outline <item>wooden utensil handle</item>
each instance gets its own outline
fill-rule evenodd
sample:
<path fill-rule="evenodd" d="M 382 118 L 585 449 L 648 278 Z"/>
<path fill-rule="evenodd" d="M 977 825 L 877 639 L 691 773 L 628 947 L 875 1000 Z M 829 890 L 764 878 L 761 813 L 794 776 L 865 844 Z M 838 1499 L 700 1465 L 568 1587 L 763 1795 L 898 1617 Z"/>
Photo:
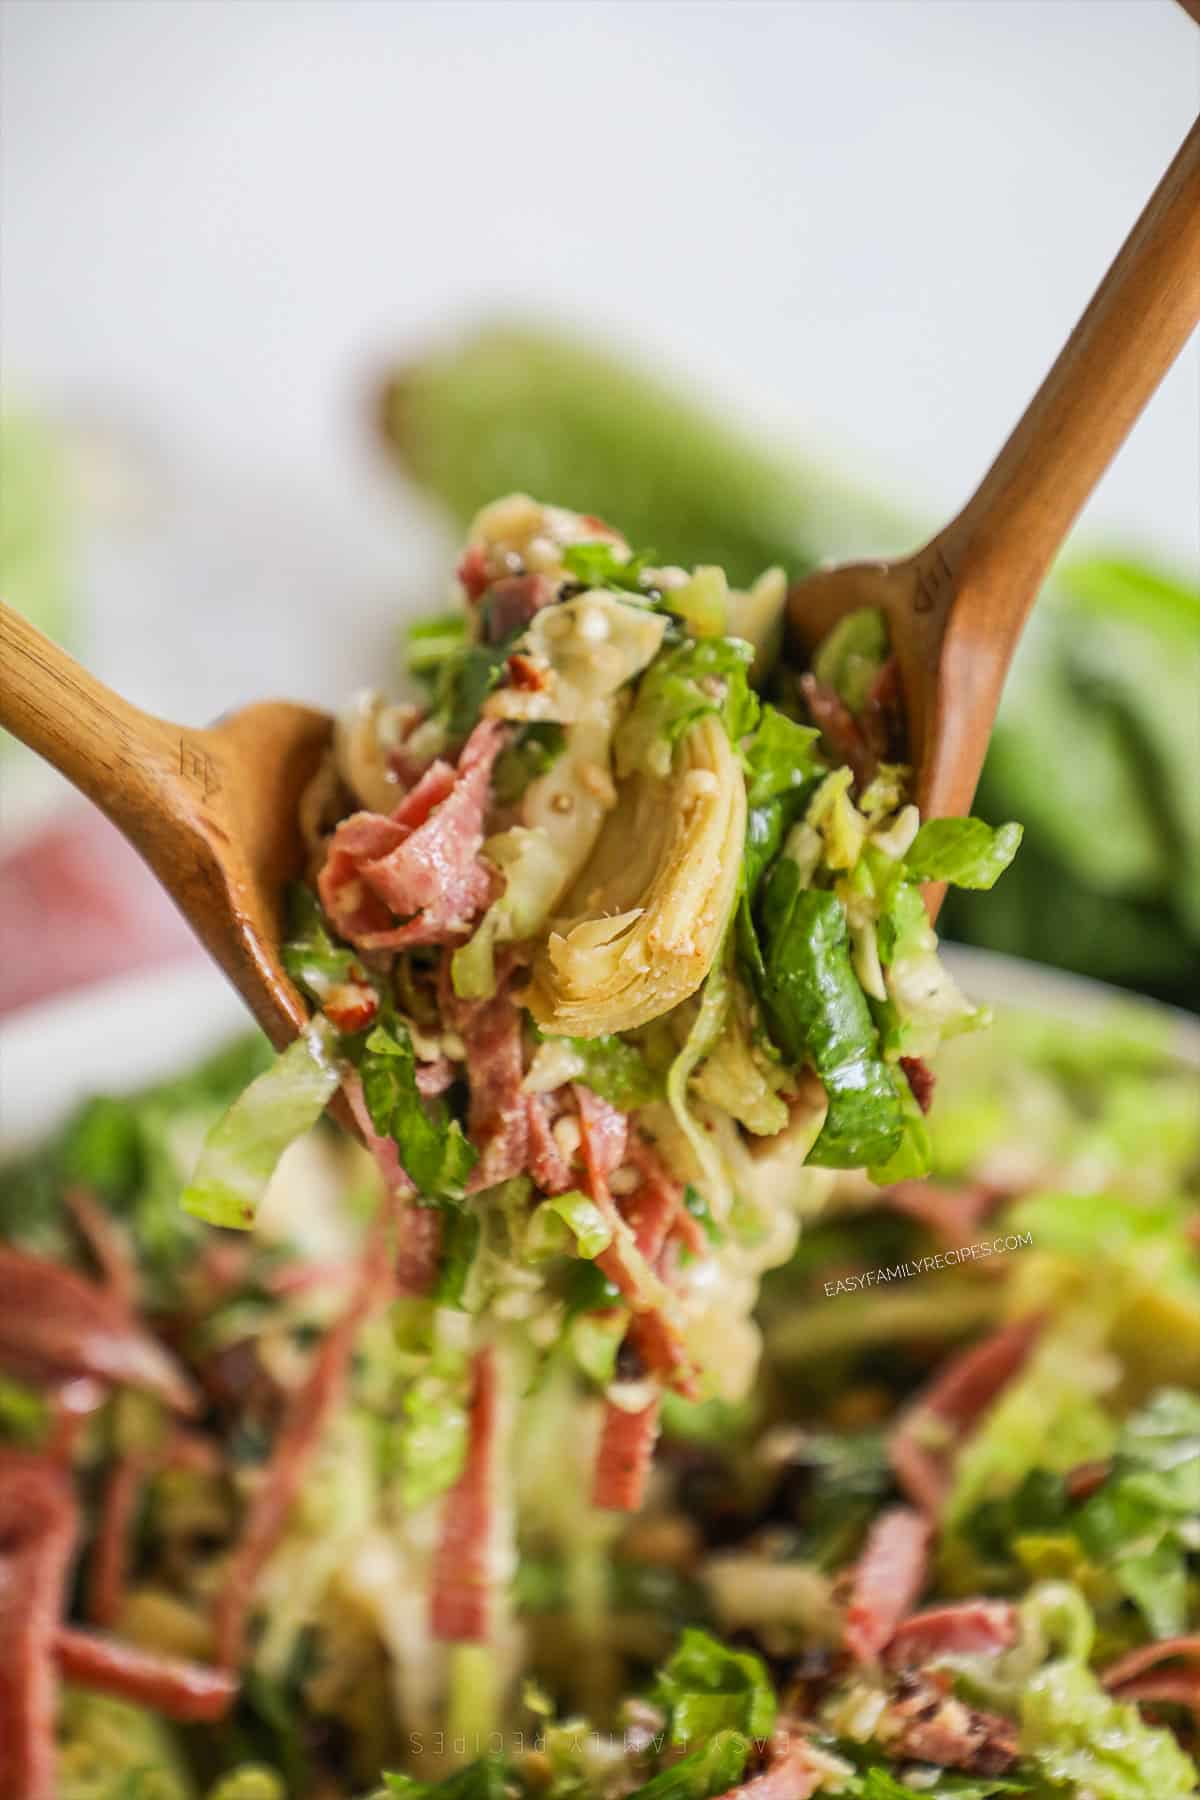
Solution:
<path fill-rule="evenodd" d="M 0 602 L 0 723 L 47 760 L 136 841 L 138 820 L 159 817 L 164 794 L 186 788 L 186 766 L 201 736 L 143 713 L 100 682 L 8 605 Z"/>
<path fill-rule="evenodd" d="M 1200 122 L 1198 118 L 1044 382 L 970 502 L 928 549 L 943 559 L 953 587 L 972 593 L 989 613 L 988 626 L 1015 641 L 1047 569 L 1093 489 L 1200 318 Z M 1004 594 L 989 596 L 993 568 Z"/>

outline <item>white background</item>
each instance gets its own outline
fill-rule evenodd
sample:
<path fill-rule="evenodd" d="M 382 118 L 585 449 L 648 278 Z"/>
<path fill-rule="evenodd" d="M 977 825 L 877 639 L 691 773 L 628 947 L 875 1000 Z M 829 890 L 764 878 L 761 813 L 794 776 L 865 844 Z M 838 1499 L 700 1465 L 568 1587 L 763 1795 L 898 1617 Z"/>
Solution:
<path fill-rule="evenodd" d="M 547 310 L 626 341 L 751 420 L 820 450 L 934 518 L 960 503 L 1006 434 L 1186 131 L 1200 99 L 1200 31 L 1171 0 L 832 0 L 438 5 L 412 0 L 12 0 L 4 7 L 2 331 L 7 386 L 122 445 L 140 501 L 87 557 L 92 661 L 137 700 L 197 721 L 250 694 L 287 691 L 332 702 L 352 680 L 388 676 L 395 609 L 431 592 L 449 547 L 420 507 L 402 497 L 373 456 L 362 408 L 368 377 L 394 355 L 500 306 Z M 1085 517 L 1086 535 L 1157 550 L 1184 567 L 1197 563 L 1200 450 L 1196 345 L 1161 391 Z"/>

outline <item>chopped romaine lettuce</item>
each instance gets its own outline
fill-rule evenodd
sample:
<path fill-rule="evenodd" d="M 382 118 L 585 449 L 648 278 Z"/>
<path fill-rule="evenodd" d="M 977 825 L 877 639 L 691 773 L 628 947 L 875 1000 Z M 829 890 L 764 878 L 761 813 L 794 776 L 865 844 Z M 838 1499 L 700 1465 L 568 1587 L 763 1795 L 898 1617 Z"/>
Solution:
<path fill-rule="evenodd" d="M 880 1058 L 878 1034 L 851 963 L 845 911 L 835 894 L 804 887 L 801 870 L 785 855 L 775 865 L 765 884 L 762 911 L 765 971 L 762 995 L 773 1037 L 793 1066 L 810 1060 L 826 1089 L 829 1112 L 808 1160 L 818 1165 L 838 1167 L 883 1166 L 901 1145 L 905 1117 L 892 1074 Z"/>
<path fill-rule="evenodd" d="M 718 566 L 702 565 L 696 567 L 688 581 L 682 586 L 672 589 L 665 600 L 670 611 L 684 621 L 693 635 L 700 638 L 722 636 L 729 628 L 730 593 L 725 572 Z"/>
<path fill-rule="evenodd" d="M 738 638 L 718 637 L 687 641 L 659 653 L 640 682 L 634 707 L 618 730 L 614 742 L 618 775 L 625 778 L 640 769 L 662 778 L 670 772 L 674 748 L 686 732 L 701 719 L 714 714 L 722 719 L 731 741 L 736 743 L 754 727 L 759 705 L 746 676 L 753 657 L 752 647 Z"/>
<path fill-rule="evenodd" d="M 432 686 L 436 686 L 436 677 L 447 660 L 459 656 L 466 646 L 467 616 L 462 610 L 433 616 L 416 621 L 409 627 L 406 636 L 407 665 L 410 673 Z"/>
<path fill-rule="evenodd" d="M 386 1796 L 398 1796 L 400 1800 L 507 1800 L 506 1763 L 494 1754 L 481 1758 L 439 1780 L 426 1781 L 404 1773 L 384 1773 Z"/>
<path fill-rule="evenodd" d="M 403 1166 L 421 1194 L 431 1197 L 461 1194 L 464 1180 L 478 1158 L 458 1122 L 423 1101 L 416 1085 L 415 1058 L 409 1033 L 402 1021 L 376 1025 L 367 1036 L 358 1061 L 364 1097 L 375 1131 L 397 1143 Z"/>
<path fill-rule="evenodd" d="M 861 711 L 873 685 L 889 654 L 889 638 L 885 615 L 877 608 L 861 608 L 842 617 L 820 644 L 813 660 L 813 671 L 819 681 L 834 690 L 853 714 Z"/>
<path fill-rule="evenodd" d="M 282 948 L 282 959 L 287 972 L 302 991 L 319 1005 L 327 998 L 332 989 L 349 981 L 357 961 L 355 952 L 347 946 L 335 943 L 316 898 L 305 884 L 295 881 L 288 890 L 288 934 Z"/>
<path fill-rule="evenodd" d="M 904 858 L 908 874 L 918 881 L 947 881 L 959 887 L 980 890 L 990 889 L 1014 858 L 1023 835 L 1021 824 L 1009 823 L 993 828 L 977 818 L 940 818 L 924 821 Z"/>
<path fill-rule="evenodd" d="M 441 1223 L 440 1261 L 432 1298 L 437 1304 L 462 1309 L 469 1279 L 481 1240 L 481 1222 L 478 1213 L 470 1207 L 451 1200 L 440 1201 Z"/>
<path fill-rule="evenodd" d="M 581 1191 L 573 1190 L 542 1201 L 529 1218 L 524 1247 L 527 1258 L 538 1259 L 567 1252 L 591 1259 L 601 1254 L 612 1241 L 613 1231 L 594 1202 Z"/>
<path fill-rule="evenodd" d="M 224 1776 L 208 1792 L 205 1800 L 288 1800 L 287 1791 L 281 1776 L 264 1765 L 246 1765 Z"/>
<path fill-rule="evenodd" d="M 602 1034 L 594 1038 L 544 1037 L 538 1032 L 539 1044 L 524 1084 L 527 1092 L 549 1092 L 568 1082 L 579 1081 L 625 1112 L 665 1097 L 665 1080 L 638 1045 L 616 1034 Z"/>
<path fill-rule="evenodd" d="M 773 1136 L 788 1123 L 788 1108 L 779 1091 L 791 1079 L 781 1060 L 765 1045 L 756 1043 L 750 1022 L 748 999 L 740 981 L 731 976 L 731 998 L 720 1037 L 694 1077 L 694 1088 L 701 1098 L 724 1111 L 757 1136 Z"/>
<path fill-rule="evenodd" d="M 195 1170 L 181 1198 L 184 1209 L 211 1224 L 247 1229 L 253 1226 L 260 1200 L 284 1150 L 316 1122 L 342 1080 L 344 1072 L 336 1057 L 336 1033 L 320 1019 L 310 1024 L 267 1071 L 250 1084 L 208 1134 Z"/>
<path fill-rule="evenodd" d="M 1123 1590 L 1139 1608 L 1153 1637 L 1177 1636 L 1187 1628 L 1187 1556 L 1197 1550 L 1197 1522 L 1200 1518 L 1200 1398 L 1184 1390 L 1167 1388 L 1160 1391 L 1124 1423 L 1118 1438 L 1110 1478 L 1082 1505 L 1073 1527 L 1092 1560 L 1110 1569 Z"/>
<path fill-rule="evenodd" d="M 723 1220 L 728 1218 L 734 1202 L 723 1157 L 690 1108 L 689 1086 L 694 1071 L 719 1043 L 729 1009 L 732 983 L 728 970 L 728 956 L 724 947 L 716 958 L 703 985 L 687 1036 L 670 1066 L 667 1077 L 667 1098 L 675 1119 L 693 1153 L 709 1191 L 709 1205 L 715 1204 Z"/>
<path fill-rule="evenodd" d="M 1020 1778 L 969 1776 L 939 1771 L 935 1786 L 924 1785 L 918 1788 L 901 1779 L 891 1768 L 876 1763 L 861 1770 L 843 1791 L 857 1800 L 1001 1800 L 1008 1795 L 1031 1798 L 1032 1791 L 1027 1780 Z"/>
<path fill-rule="evenodd" d="M 402 1401 L 402 1422 L 399 1438 L 401 1469 L 400 1494 L 404 1507 L 418 1509 L 453 1485 L 463 1469 L 468 1441 L 468 1370 L 465 1357 L 439 1349 L 423 1373 L 407 1386 Z"/>
<path fill-rule="evenodd" d="M 732 1650 L 701 1629 L 685 1629 L 673 1655 L 660 1670 L 651 1695 L 668 1713 L 670 1742 L 677 1746 L 705 1740 L 718 1731 L 735 1730 L 758 1741 L 769 1737 L 775 1723 L 776 1701 L 767 1669 L 760 1658 L 750 1651 Z"/>
<path fill-rule="evenodd" d="M 494 766 L 492 785 L 493 796 L 498 804 L 508 806 L 518 802 L 531 782 L 546 774 L 562 754 L 565 747 L 565 732 L 562 725 L 553 721 L 529 723 L 518 730 L 512 742 L 501 753 Z"/>
<path fill-rule="evenodd" d="M 745 1737 L 736 1731 L 724 1730 L 717 1732 L 703 1747 L 688 1754 L 659 1772 L 628 1796 L 626 1800 L 710 1800 L 735 1788 L 743 1773 L 750 1747 Z"/>
<path fill-rule="evenodd" d="M 167 1724 L 154 1713 L 107 1695 L 68 1686 L 62 1697 L 59 1720 L 56 1800 L 195 1800 L 196 1790 Z"/>
<path fill-rule="evenodd" d="M 1040 1669 L 1023 1685 L 1019 1700 L 1021 1750 L 1055 1794 L 1087 1795 L 1096 1800 L 1188 1800 L 1197 1793 L 1197 1768 L 1168 1730 L 1146 1725 L 1136 1706 L 1113 1699 L 1081 1660 L 1058 1658 Z"/>
<path fill-rule="evenodd" d="M 1102 1347 L 1107 1320 L 1092 1306 L 1076 1306 L 1043 1335 L 1023 1369 L 1012 1379 L 958 1453 L 944 1515 L 947 1530 L 954 1529 L 978 1503 L 1014 1490 L 1033 1468 L 1064 1472 L 1072 1466 L 1109 1455 L 1116 1436 L 1114 1423 L 1098 1402 L 1114 1381 L 1115 1369 Z"/>
<path fill-rule="evenodd" d="M 784 798 L 795 798 L 799 789 L 810 793 L 816 781 L 826 773 L 816 750 L 820 735 L 817 730 L 799 724 L 773 706 L 764 704 L 757 727 L 745 747 L 745 757 L 748 805 L 753 809 Z"/>
<path fill-rule="evenodd" d="M 869 1169 L 869 1178 L 882 1188 L 904 1180 L 921 1178 L 929 1173 L 933 1162 L 932 1136 L 922 1110 L 915 1098 L 907 1080 L 899 1070 L 893 1068 L 890 1073 L 899 1099 L 903 1118 L 903 1133 L 898 1147 L 885 1162 L 872 1165 Z"/>

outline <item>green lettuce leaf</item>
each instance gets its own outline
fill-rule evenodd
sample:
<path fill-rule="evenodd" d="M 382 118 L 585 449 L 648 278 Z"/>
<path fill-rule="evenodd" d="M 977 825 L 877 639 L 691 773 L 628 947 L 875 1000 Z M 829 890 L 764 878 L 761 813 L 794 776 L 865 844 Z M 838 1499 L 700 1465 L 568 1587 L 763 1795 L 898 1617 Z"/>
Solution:
<path fill-rule="evenodd" d="M 415 1057 L 407 1027 L 399 1020 L 375 1025 L 367 1037 L 358 1062 L 364 1097 L 375 1131 L 397 1143 L 403 1166 L 420 1193 L 429 1197 L 460 1195 L 466 1176 L 478 1158 L 458 1122 L 423 1101 L 416 1086 Z"/>
<path fill-rule="evenodd" d="M 545 721 L 522 726 L 496 760 L 492 781 L 493 798 L 501 805 L 515 805 L 532 782 L 547 773 L 565 750 L 565 728 L 557 722 Z"/>
<path fill-rule="evenodd" d="M 652 550 L 626 556 L 606 540 L 569 545 L 562 552 L 561 561 L 568 574 L 588 588 L 607 589 L 646 597 L 651 585 L 645 577 L 646 566 L 653 566 L 655 554 Z"/>
<path fill-rule="evenodd" d="M 439 673 L 447 662 L 461 655 L 466 646 L 467 615 L 464 610 L 432 616 L 413 622 L 406 632 L 406 659 L 409 672 L 431 688 L 435 688 Z"/>
<path fill-rule="evenodd" d="M 1196 1523 L 1200 1518 L 1200 1398 L 1184 1389 L 1162 1389 L 1124 1423 L 1119 1435 L 1110 1478 L 1084 1503 L 1074 1522 L 1074 1530 L 1093 1561 L 1108 1568 L 1144 1617 L 1152 1637 L 1165 1638 L 1181 1634 L 1188 1626 L 1187 1556 L 1196 1549 Z"/>
<path fill-rule="evenodd" d="M 716 1733 L 731 1730 L 757 1740 L 768 1738 L 775 1725 L 776 1703 L 770 1677 L 762 1660 L 750 1651 L 732 1650 L 700 1629 L 685 1629 L 675 1652 L 659 1672 L 651 1696 L 668 1711 L 670 1740 L 675 1746 L 708 1739 Z"/>
<path fill-rule="evenodd" d="M 442 1221 L 439 1269 L 432 1296 L 435 1303 L 462 1310 L 468 1281 L 480 1244 L 482 1227 L 479 1214 L 471 1208 L 448 1199 L 439 1203 Z"/>
<path fill-rule="evenodd" d="M 302 992 L 320 1006 L 334 987 L 348 982 L 357 963 L 356 953 L 348 946 L 335 942 L 316 897 L 304 883 L 294 882 L 288 890 L 288 933 L 281 952 L 285 969 Z"/>
<path fill-rule="evenodd" d="M 196 1791 L 169 1725 L 158 1715 L 107 1695 L 67 1686 L 63 1692 L 59 1717 L 56 1800 L 195 1800 Z"/>
<path fill-rule="evenodd" d="M 220 1778 L 207 1793 L 206 1800 L 288 1800 L 287 1790 L 280 1775 L 264 1765 L 245 1765 Z"/>
<path fill-rule="evenodd" d="M 1188 1800 L 1197 1793 L 1197 1769 L 1169 1731 L 1145 1724 L 1136 1706 L 1114 1700 L 1082 1662 L 1062 1657 L 1047 1664 L 1024 1683 L 1019 1699 L 1020 1749 L 1054 1792 L 1070 1796 L 1087 1794 L 1093 1800 Z"/>
<path fill-rule="evenodd" d="M 880 1764 L 874 1764 L 860 1771 L 846 1791 L 857 1800 L 998 1800 L 1005 1795 L 1032 1796 L 1033 1790 L 1025 1779 L 966 1776 L 940 1771 L 935 1786 L 916 1788 L 903 1781 L 890 1769 Z"/>
<path fill-rule="evenodd" d="M 718 1044 L 728 1016 L 733 984 L 729 973 L 727 949 L 723 946 L 705 979 L 686 1039 L 668 1069 L 666 1089 L 668 1102 L 681 1130 L 712 1193 L 723 1196 L 719 1206 L 722 1217 L 729 1217 L 733 1200 L 724 1158 L 691 1110 L 689 1086 L 694 1071 Z"/>
<path fill-rule="evenodd" d="M 652 1068 L 639 1048 L 618 1036 L 609 1034 L 590 1039 L 559 1040 L 569 1044 L 580 1060 L 579 1073 L 573 1077 L 622 1110 L 630 1110 L 664 1097 L 665 1085 L 663 1076 Z"/>
<path fill-rule="evenodd" d="M 885 1162 L 872 1165 L 869 1170 L 870 1179 L 879 1186 L 885 1187 L 904 1180 L 920 1179 L 929 1173 L 933 1162 L 932 1136 L 925 1116 L 902 1072 L 893 1068 L 891 1074 L 903 1116 L 902 1137 L 896 1149 Z"/>
<path fill-rule="evenodd" d="M 602 1253 L 612 1241 L 612 1228 L 593 1201 L 577 1189 L 543 1200 L 529 1218 L 525 1241 L 525 1255 L 535 1259 L 566 1253 L 575 1254 L 590 1260 Z"/>
<path fill-rule="evenodd" d="M 707 1744 L 660 1771 L 627 1796 L 627 1800 L 708 1800 L 726 1793 L 741 1781 L 750 1747 L 745 1737 L 735 1731 L 723 1730 L 717 1732 Z"/>
<path fill-rule="evenodd" d="M 399 1444 L 401 1470 L 400 1497 L 405 1509 L 418 1509 L 452 1486 L 463 1470 L 469 1434 L 467 1402 L 469 1385 L 465 1359 L 446 1352 L 435 1353 L 426 1371 L 408 1385 L 402 1400 Z"/>
<path fill-rule="evenodd" d="M 817 751 L 820 735 L 816 729 L 799 724 L 770 704 L 763 704 L 757 728 L 744 748 L 748 805 L 753 809 L 784 798 L 795 798 L 799 789 L 809 792 L 826 771 Z"/>
<path fill-rule="evenodd" d="M 954 1530 L 979 1503 L 1013 1491 L 1034 1468 L 1062 1473 L 1076 1464 L 1106 1457 L 1113 1448 L 1117 1430 L 1098 1402 L 1111 1380 L 1109 1360 L 1102 1347 L 1106 1320 L 1087 1306 L 1066 1314 L 1039 1340 L 1027 1362 L 986 1413 L 956 1458 L 953 1483 L 944 1512 L 946 1530 Z"/>
<path fill-rule="evenodd" d="M 265 1073 L 252 1082 L 207 1135 L 197 1166 L 181 1197 L 183 1209 L 211 1224 L 248 1230 L 253 1226 L 258 1204 L 282 1155 L 291 1143 L 314 1125 L 341 1082 L 343 1071 L 336 1058 L 336 1035 L 323 1020 L 312 1023 Z"/>
<path fill-rule="evenodd" d="M 852 966 L 845 911 L 834 893 L 805 888 L 800 869 L 785 856 L 777 862 L 765 884 L 761 914 L 764 961 L 762 996 L 773 1038 L 794 1067 L 810 1060 L 827 1090 L 828 1114 L 808 1160 L 816 1165 L 837 1167 L 882 1166 L 898 1151 L 904 1134 L 904 1112 L 892 1074 L 880 1057 L 878 1032 Z"/>
<path fill-rule="evenodd" d="M 1023 834 L 1022 825 L 1010 823 L 993 828 L 977 818 L 940 818 L 928 820 L 921 826 L 904 859 L 908 875 L 919 881 L 946 881 L 960 887 L 978 890 L 990 889 L 1014 858 Z"/>
<path fill-rule="evenodd" d="M 617 772 L 623 779 L 640 769 L 660 777 L 669 774 L 674 747 L 688 730 L 705 716 L 718 715 L 735 744 L 753 728 L 758 715 L 758 701 L 748 684 L 748 671 L 753 658 L 753 648 L 741 639 L 722 637 L 691 640 L 662 651 L 642 676 L 633 709 L 618 730 L 614 742 Z"/>
<path fill-rule="evenodd" d="M 507 1800 L 508 1790 L 506 1765 L 502 1758 L 492 1755 L 482 1758 L 436 1781 L 426 1781 L 404 1773 L 383 1773 L 384 1793 L 388 1796 L 398 1796 L 402 1800 Z"/>

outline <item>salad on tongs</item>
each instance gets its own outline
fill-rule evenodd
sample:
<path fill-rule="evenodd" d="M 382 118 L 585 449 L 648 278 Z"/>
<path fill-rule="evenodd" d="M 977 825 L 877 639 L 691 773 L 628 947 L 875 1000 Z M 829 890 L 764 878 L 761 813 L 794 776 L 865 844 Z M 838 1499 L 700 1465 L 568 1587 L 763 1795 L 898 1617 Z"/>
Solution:
<path fill-rule="evenodd" d="M 982 1021 L 942 964 L 921 896 L 924 881 L 989 888 L 1016 852 L 1020 827 L 920 818 L 908 797 L 900 691 L 881 616 L 867 611 L 843 621 L 800 675 L 780 665 L 786 582 L 778 568 L 739 592 L 717 567 L 664 568 L 601 521 L 514 494 L 479 513 L 458 566 L 454 609 L 411 628 L 408 659 L 427 696 L 421 705 L 360 697 L 303 803 L 310 879 L 296 887 L 285 964 L 313 1007 L 311 1027 L 239 1100 L 208 1140 L 184 1204 L 215 1225 L 248 1226 L 277 1156 L 343 1088 L 383 1171 L 392 1204 L 412 1358 L 406 1406 L 437 1420 L 412 1453 L 414 1485 L 431 1501 L 458 1479 L 485 1480 L 504 1458 L 495 1421 L 549 1353 L 565 1346 L 583 1386 L 604 1396 L 590 1493 L 599 1508 L 636 1510 L 642 1497 L 665 1395 L 740 1401 L 754 1378 L 760 1337 L 751 1317 L 762 1273 L 790 1257 L 802 1219 L 819 1207 L 837 1170 L 864 1169 L 880 1184 L 927 1173 L 937 1044 Z M 441 1636 L 486 1636 L 489 1582 L 458 1555 L 445 1558 L 447 1593 L 433 1603 Z"/>

